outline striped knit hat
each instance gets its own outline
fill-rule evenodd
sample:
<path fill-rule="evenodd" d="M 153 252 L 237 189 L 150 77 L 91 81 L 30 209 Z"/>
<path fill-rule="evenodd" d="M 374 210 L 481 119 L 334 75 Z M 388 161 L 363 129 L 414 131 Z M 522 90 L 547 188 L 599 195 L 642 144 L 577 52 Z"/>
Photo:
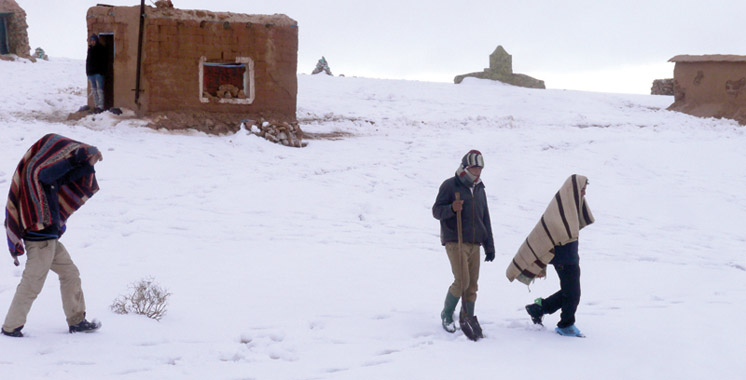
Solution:
<path fill-rule="evenodd" d="M 476 150 L 470 150 L 462 159 L 461 163 L 463 168 L 467 168 L 476 166 L 477 167 L 484 168 L 484 162 L 483 157 L 480 151 Z"/>

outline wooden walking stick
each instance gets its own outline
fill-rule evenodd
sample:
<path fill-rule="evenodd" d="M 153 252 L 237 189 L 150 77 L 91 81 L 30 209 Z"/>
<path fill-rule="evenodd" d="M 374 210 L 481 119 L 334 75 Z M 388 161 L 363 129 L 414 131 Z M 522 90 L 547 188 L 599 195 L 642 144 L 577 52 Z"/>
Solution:
<path fill-rule="evenodd" d="M 459 263 L 461 276 L 459 281 L 463 290 L 461 300 L 461 310 L 459 314 L 459 324 L 464 335 L 471 340 L 476 341 L 483 337 L 483 333 L 476 316 L 469 316 L 465 306 L 466 298 L 466 288 L 464 287 L 463 248 L 463 239 L 462 214 L 461 210 L 456 212 L 457 216 L 458 251 L 459 259 Z M 455 195 L 456 201 L 460 201 L 460 193 L 456 191 Z"/>

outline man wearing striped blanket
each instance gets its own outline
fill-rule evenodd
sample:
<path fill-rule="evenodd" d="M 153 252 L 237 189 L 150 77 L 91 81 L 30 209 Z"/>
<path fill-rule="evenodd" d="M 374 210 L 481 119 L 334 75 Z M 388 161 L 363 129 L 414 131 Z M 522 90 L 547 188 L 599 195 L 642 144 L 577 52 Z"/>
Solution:
<path fill-rule="evenodd" d="M 66 222 L 70 215 L 82 206 L 99 189 L 93 166 L 103 158 L 98 149 L 56 134 L 48 134 L 36 142 L 24 155 L 13 176 L 7 204 L 5 224 L 9 249 L 15 265 L 21 265 L 17 258 L 27 252 L 27 258 L 25 268 L 1 331 L 4 336 L 23 337 L 22 329 L 33 302 L 42 289 L 49 270 L 59 275 L 63 307 L 70 333 L 96 330 L 101 325 L 95 322 L 88 322 L 85 318 L 85 304 L 79 272 L 66 249 L 59 240 L 66 228 Z"/>
<path fill-rule="evenodd" d="M 537 298 L 534 303 L 526 306 L 526 310 L 535 324 L 542 324 L 543 315 L 553 313 L 561 309 L 561 318 L 555 330 L 559 334 L 569 336 L 583 336 L 575 325 L 575 314 L 581 296 L 578 246 L 579 232 L 584 227 L 593 223 L 594 219 L 585 200 L 586 187 L 589 181 L 585 176 L 574 174 L 568 178 L 553 198 L 537 224 L 520 247 L 514 258 L 507 268 L 506 275 L 511 282 L 516 279 L 528 286 L 537 277 L 545 277 L 548 263 L 554 266 L 560 280 L 560 290 L 547 298 Z"/>

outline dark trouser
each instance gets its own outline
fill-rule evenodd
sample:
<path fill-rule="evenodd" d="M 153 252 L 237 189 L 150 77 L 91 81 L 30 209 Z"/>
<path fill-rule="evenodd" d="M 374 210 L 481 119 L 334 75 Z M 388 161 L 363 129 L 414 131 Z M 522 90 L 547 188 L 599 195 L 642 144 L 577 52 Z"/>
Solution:
<path fill-rule="evenodd" d="M 580 300 L 581 293 L 580 282 L 580 269 L 579 265 L 563 265 L 555 264 L 554 266 L 559 277 L 560 281 L 561 290 L 542 301 L 542 306 L 544 314 L 552 314 L 561 308 L 561 319 L 557 326 L 562 328 L 574 325 L 575 321 L 575 313 Z"/>

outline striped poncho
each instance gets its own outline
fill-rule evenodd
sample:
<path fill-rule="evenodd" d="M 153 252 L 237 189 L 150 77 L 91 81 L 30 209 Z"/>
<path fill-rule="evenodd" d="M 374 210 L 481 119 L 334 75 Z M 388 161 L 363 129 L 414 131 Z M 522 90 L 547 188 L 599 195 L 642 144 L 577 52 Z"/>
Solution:
<path fill-rule="evenodd" d="M 21 256 L 24 252 L 23 239 L 28 231 L 40 231 L 52 225 L 53 220 L 47 195 L 39 178 L 40 171 L 63 160 L 69 159 L 83 148 L 86 155 L 90 146 L 56 134 L 48 134 L 32 145 L 22 158 L 13 176 L 5 212 L 5 224 L 8 244 L 12 257 Z M 64 231 L 64 226 L 68 217 L 79 208 L 99 189 L 94 172 L 67 183 L 61 184 L 57 190 L 59 209 L 59 223 L 60 231 Z"/>
<path fill-rule="evenodd" d="M 561 245 L 577 240 L 581 229 L 595 221 L 581 191 L 586 185 L 588 181 L 585 176 L 574 174 L 568 178 L 550 203 L 539 221 L 519 248 L 514 258 L 507 268 L 506 275 L 510 282 L 517 278 L 521 282 L 527 285 L 543 272 L 554 256 L 552 249 L 556 246 Z"/>

